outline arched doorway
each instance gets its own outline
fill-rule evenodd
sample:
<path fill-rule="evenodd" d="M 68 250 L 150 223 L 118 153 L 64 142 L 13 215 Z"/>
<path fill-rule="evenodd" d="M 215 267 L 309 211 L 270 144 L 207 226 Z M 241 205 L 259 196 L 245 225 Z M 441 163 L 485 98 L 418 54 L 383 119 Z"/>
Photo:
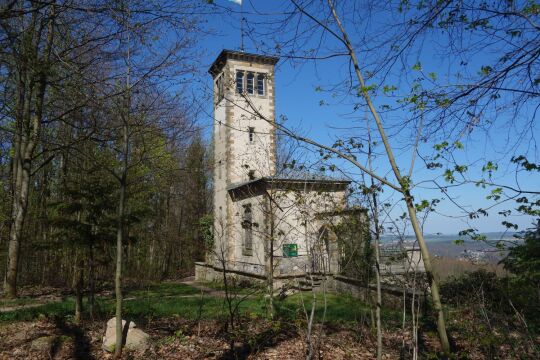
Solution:
<path fill-rule="evenodd" d="M 323 273 L 327 274 L 337 272 L 337 237 L 331 226 L 332 225 L 325 224 L 319 229 L 317 237 L 312 247 L 312 272 L 317 273 Z"/>

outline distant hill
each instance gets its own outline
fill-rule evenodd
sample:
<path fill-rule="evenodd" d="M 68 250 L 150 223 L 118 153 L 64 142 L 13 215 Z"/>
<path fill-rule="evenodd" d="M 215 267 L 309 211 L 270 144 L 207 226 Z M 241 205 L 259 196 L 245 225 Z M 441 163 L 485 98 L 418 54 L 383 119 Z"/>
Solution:
<path fill-rule="evenodd" d="M 504 233 L 500 232 L 483 233 L 487 239 L 486 241 L 475 241 L 455 235 L 441 234 L 424 234 L 430 253 L 434 256 L 443 258 L 466 259 L 477 261 L 498 262 L 506 255 L 506 251 L 498 250 L 495 246 L 496 242 L 502 240 L 513 241 L 517 241 L 514 235 L 519 233 L 509 232 Z M 383 244 L 396 243 L 399 239 L 395 236 L 390 236 L 386 235 L 381 239 Z M 407 246 L 411 246 L 415 244 L 416 238 L 412 235 L 404 236 L 404 241 Z M 456 243 L 456 240 L 462 240 L 462 243 Z"/>
<path fill-rule="evenodd" d="M 470 239 L 467 237 L 461 237 L 457 234 L 424 234 L 426 242 L 443 242 L 447 241 L 462 240 L 467 241 Z M 518 232 L 485 232 L 480 234 L 487 236 L 488 241 L 505 240 L 515 240 L 514 235 L 518 235 Z M 392 235 L 383 235 L 381 238 L 382 242 L 394 242 L 399 240 L 398 236 Z M 416 240 L 415 235 L 406 235 L 403 239 L 407 242 Z"/>

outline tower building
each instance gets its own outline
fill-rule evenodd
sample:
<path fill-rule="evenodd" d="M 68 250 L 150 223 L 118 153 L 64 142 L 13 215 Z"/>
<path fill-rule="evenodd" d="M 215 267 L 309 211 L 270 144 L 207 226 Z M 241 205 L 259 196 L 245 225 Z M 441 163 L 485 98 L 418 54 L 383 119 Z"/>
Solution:
<path fill-rule="evenodd" d="M 347 188 L 350 182 L 306 173 L 278 173 L 276 163 L 275 89 L 275 68 L 278 58 L 270 56 L 227 50 L 223 50 L 208 70 L 213 80 L 213 107 L 214 113 L 213 136 L 214 171 L 213 218 L 213 247 L 208 251 L 206 263 L 196 263 L 196 278 L 200 280 L 220 279 L 223 268 L 228 273 L 259 279 L 271 278 L 277 280 L 304 276 L 306 272 L 336 273 L 339 268 L 339 253 L 336 238 L 332 233 L 330 223 L 342 221 L 347 204 Z"/>

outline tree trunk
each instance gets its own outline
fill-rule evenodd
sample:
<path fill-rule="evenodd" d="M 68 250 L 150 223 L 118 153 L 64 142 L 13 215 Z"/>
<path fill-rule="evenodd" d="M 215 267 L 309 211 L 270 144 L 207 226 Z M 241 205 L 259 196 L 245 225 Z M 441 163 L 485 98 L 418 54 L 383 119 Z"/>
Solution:
<path fill-rule="evenodd" d="M 374 179 L 371 175 L 370 179 L 371 181 L 371 191 L 372 209 L 374 225 L 375 244 L 374 242 L 375 258 L 376 282 L 376 320 L 377 342 L 377 360 L 382 360 L 382 327 L 381 318 L 382 296 L 381 285 L 380 262 L 380 236 L 379 217 L 377 195 L 377 189 L 375 185 Z M 372 145 L 371 132 L 369 123 L 367 123 L 368 145 L 368 162 L 369 170 L 373 172 L 372 159 Z M 365 121 L 367 122 L 367 116 Z"/>
<path fill-rule="evenodd" d="M 8 253 L 8 267 L 4 287 L 4 292 L 8 298 L 17 298 L 17 281 L 20 246 L 28 202 L 28 197 L 30 173 L 30 161 L 25 162 L 25 166 L 16 160 L 13 173 L 16 174 L 14 197 L 12 209 L 12 225 L 10 231 L 10 239 Z"/>
<path fill-rule="evenodd" d="M 266 259 L 267 288 L 268 295 L 267 308 L 267 315 L 271 320 L 274 316 L 273 292 L 274 294 L 274 226 L 274 214 L 272 202 L 274 201 L 272 198 L 273 195 L 271 191 L 268 195 L 268 200 L 267 215 L 269 219 L 269 229 L 267 250 Z"/>
<path fill-rule="evenodd" d="M 374 210 L 375 242 L 374 246 L 375 252 L 376 276 L 376 316 L 377 338 L 377 360 L 382 360 L 382 327 L 381 318 L 382 296 L 381 286 L 380 265 L 380 251 L 379 247 L 380 241 L 380 236 L 378 218 L 378 211 Z M 377 201 L 376 194 L 372 193 L 374 209 L 377 209 Z"/>
<path fill-rule="evenodd" d="M 48 70 L 54 35 L 54 27 L 55 5 L 51 3 L 47 29 L 47 35 L 41 56 L 39 52 L 39 38 L 34 38 L 34 31 L 38 25 L 37 15 L 33 15 L 30 27 L 31 34 L 24 42 L 20 50 L 20 58 L 15 60 L 22 62 L 18 73 L 16 111 L 16 133 L 14 137 L 14 160 L 12 169 L 13 189 L 13 201 L 11 217 L 12 222 L 10 232 L 10 239 L 8 253 L 8 266 L 4 286 L 4 293 L 11 298 L 17 297 L 17 285 L 18 267 L 20 246 L 28 204 L 28 197 L 33 154 L 39 140 L 43 112 L 44 99 L 48 78 Z M 36 57 L 41 64 L 36 70 L 26 66 L 27 58 Z M 37 82 L 37 89 L 33 88 Z"/>
<path fill-rule="evenodd" d="M 377 126 L 385 151 L 393 172 L 401 188 L 407 208 L 410 221 L 420 248 L 426 273 L 431 289 L 431 294 L 434 307 L 437 314 L 437 327 L 442 349 L 444 353 L 450 353 L 450 348 L 446 330 L 445 320 L 437 282 L 434 277 L 430 259 L 429 251 L 427 247 L 417 218 L 415 206 L 409 189 L 410 185 L 410 178 L 402 176 L 396 161 L 391 147 L 380 117 L 372 102 L 363 77 L 355 51 L 342 24 L 340 19 L 335 10 L 332 0 L 327 0 L 335 20 L 343 36 L 342 40 L 347 48 L 357 78 L 364 98 Z"/>
<path fill-rule="evenodd" d="M 82 320 L 83 302 L 83 262 L 82 255 L 80 251 L 76 250 L 77 254 L 76 257 L 74 273 L 74 285 L 76 298 L 75 299 L 75 323 L 80 324 Z"/>
<path fill-rule="evenodd" d="M 88 265 L 89 269 L 88 273 L 89 291 L 88 298 L 90 319 L 94 320 L 95 312 L 95 298 L 94 300 L 95 289 L 94 258 L 94 249 L 93 245 L 89 245 L 89 250 Z"/>
<path fill-rule="evenodd" d="M 123 340 L 122 313 L 122 259 L 123 251 L 124 225 L 125 210 L 127 170 L 128 154 L 129 147 L 128 140 L 128 125 L 124 123 L 123 130 L 123 140 L 124 142 L 123 147 L 124 153 L 123 166 L 120 184 L 120 194 L 118 210 L 117 238 L 116 255 L 115 294 L 116 292 L 116 341 L 114 357 L 117 359 L 121 357 Z"/>
<path fill-rule="evenodd" d="M 127 27 L 127 48 L 126 61 L 127 65 L 126 72 L 126 92 L 125 105 L 122 118 L 122 158 L 120 179 L 120 193 L 118 211 L 117 236 L 115 288 L 116 298 L 116 340 L 114 358 L 117 359 L 121 358 L 122 353 L 123 339 L 122 314 L 122 261 L 123 243 L 125 227 L 125 209 L 127 185 L 129 158 L 129 140 L 130 120 L 131 100 L 130 96 L 131 88 L 130 82 L 131 70 L 130 56 L 131 54 L 130 50 L 129 7 L 124 15 L 128 17 L 124 19 L 124 23 Z"/>

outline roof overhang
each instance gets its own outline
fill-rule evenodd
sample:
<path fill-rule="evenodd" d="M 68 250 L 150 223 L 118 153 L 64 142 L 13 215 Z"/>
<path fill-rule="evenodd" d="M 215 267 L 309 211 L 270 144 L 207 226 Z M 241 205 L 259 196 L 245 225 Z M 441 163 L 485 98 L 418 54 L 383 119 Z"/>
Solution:
<path fill-rule="evenodd" d="M 333 217 L 353 216 L 367 213 L 367 209 L 362 207 L 349 207 L 351 208 L 340 209 L 332 211 L 328 211 L 318 212 L 317 215 L 318 218 Z"/>
<path fill-rule="evenodd" d="M 262 64 L 275 65 L 279 61 L 279 57 L 265 55 L 248 53 L 239 51 L 229 50 L 224 49 L 221 52 L 213 63 L 210 67 L 208 71 L 213 77 L 220 73 L 225 64 L 229 59 Z"/>
<path fill-rule="evenodd" d="M 335 191 L 345 191 L 351 182 L 347 180 L 329 179 L 296 179 L 273 177 L 263 177 L 257 179 L 241 183 L 228 185 L 227 190 L 233 200 L 238 200 L 260 195 L 269 190 L 294 191 L 326 191 L 330 192 Z"/>

